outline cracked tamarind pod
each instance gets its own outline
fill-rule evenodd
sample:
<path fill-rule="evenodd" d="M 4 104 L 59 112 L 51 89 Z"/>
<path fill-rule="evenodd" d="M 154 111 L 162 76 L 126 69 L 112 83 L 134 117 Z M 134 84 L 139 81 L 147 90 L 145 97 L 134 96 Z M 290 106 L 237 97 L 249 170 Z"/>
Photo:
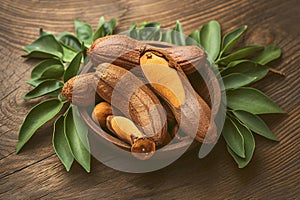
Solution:
<path fill-rule="evenodd" d="M 94 108 L 92 114 L 92 119 L 97 123 L 99 123 L 100 127 L 111 132 L 123 141 L 131 145 L 131 149 L 132 155 L 141 160 L 145 160 L 151 158 L 155 152 L 156 148 L 155 142 L 150 138 L 145 137 L 143 133 L 139 130 L 131 120 L 122 116 L 113 116 L 113 110 L 110 104 L 106 102 L 99 102 Z M 165 145 L 169 143 L 171 139 L 169 134 L 167 134 L 164 144 Z"/>
<path fill-rule="evenodd" d="M 168 133 L 167 132 L 167 120 L 162 106 L 158 98 L 151 89 L 133 74 L 125 69 L 112 64 L 100 64 L 97 68 L 94 76 L 99 80 L 96 91 L 99 96 L 123 113 L 126 117 L 131 119 L 138 127 L 145 136 L 153 139 L 157 146 L 162 146 Z"/>
<path fill-rule="evenodd" d="M 208 143 L 212 143 L 216 142 L 217 133 L 216 132 L 216 128 L 214 122 L 210 127 L 211 110 L 204 100 L 195 92 L 181 68 L 165 50 L 160 50 L 153 48 L 145 52 L 140 58 L 140 64 L 144 75 L 149 82 L 151 86 L 159 96 L 163 98 L 170 107 L 181 129 L 186 133 L 193 136 L 194 128 L 198 127 L 196 131 L 195 139 L 201 142 Z"/>
<path fill-rule="evenodd" d="M 131 149 L 132 155 L 141 160 L 145 160 L 151 158 L 154 153 L 156 149 L 155 142 L 150 138 L 145 137 L 145 136 L 136 126 L 132 121 L 125 117 L 119 116 L 115 116 L 111 115 L 106 118 L 106 127 L 113 133 L 121 139 L 131 145 Z"/>
<path fill-rule="evenodd" d="M 160 146 L 164 145 L 168 133 L 167 130 L 167 124 L 166 117 L 159 100 L 150 88 L 146 86 L 143 82 L 130 72 L 118 66 L 110 64 L 100 64 L 97 68 L 96 72 L 78 75 L 72 78 L 63 85 L 62 93 L 69 101 L 78 106 L 87 106 L 93 103 L 92 99 L 94 98 L 96 93 L 103 99 L 115 107 L 127 117 L 131 119 L 138 127 L 144 135 L 144 137 L 150 138 L 154 141 L 156 146 Z M 118 82 L 126 75 L 129 81 L 121 87 L 117 87 Z M 117 101 L 112 102 L 112 94 Z M 137 88 L 136 86 L 141 86 Z"/>

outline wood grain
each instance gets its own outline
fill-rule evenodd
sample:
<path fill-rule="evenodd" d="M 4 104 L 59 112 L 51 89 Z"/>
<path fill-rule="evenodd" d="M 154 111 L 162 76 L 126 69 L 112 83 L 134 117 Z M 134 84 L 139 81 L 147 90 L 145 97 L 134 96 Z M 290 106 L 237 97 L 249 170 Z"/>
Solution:
<path fill-rule="evenodd" d="M 222 0 L 155 1 L 151 0 L 89 1 L 72 0 L 67 3 L 63 1 L 46 1 L 42 0 L 22 1 L 2 0 L 0 4 L 0 96 L 1 100 L 0 115 L 0 199 L 164 199 L 299 199 L 300 165 L 299 161 L 300 105 L 299 84 L 300 62 L 300 30 L 299 21 L 300 3 L 296 0 L 279 1 L 239 0 L 226 1 Z M 30 71 L 37 61 L 33 60 L 27 61 L 19 56 L 25 53 L 20 49 L 38 37 L 39 28 L 56 33 L 64 31 L 74 32 L 73 19 L 79 19 L 89 22 L 96 28 L 99 17 L 103 15 L 107 18 L 116 17 L 119 23 L 118 30 L 126 30 L 132 22 L 159 21 L 167 28 L 172 28 L 178 19 L 182 22 L 185 32 L 189 33 L 211 19 L 219 20 L 225 33 L 243 24 L 249 25 L 249 29 L 241 44 L 276 44 L 283 48 L 283 57 L 279 60 L 269 65 L 284 72 L 287 77 L 282 77 L 271 73 L 263 80 L 256 84 L 256 87 L 264 91 L 288 113 L 288 115 L 269 115 L 263 117 L 280 140 L 279 143 L 268 141 L 256 135 L 256 150 L 252 161 L 247 168 L 239 170 L 227 152 L 222 140 L 208 156 L 200 161 L 197 157 L 198 150 L 191 151 L 169 166 L 156 172 L 141 174 L 131 174 L 119 172 L 109 168 L 94 159 L 92 161 L 92 172 L 88 174 L 76 163 L 68 174 L 55 155 L 51 143 L 52 130 L 49 124 L 39 130 L 19 155 L 15 155 L 18 130 L 27 112 L 38 100 L 24 101 L 21 97 L 31 88 L 23 83 L 29 78 Z"/>

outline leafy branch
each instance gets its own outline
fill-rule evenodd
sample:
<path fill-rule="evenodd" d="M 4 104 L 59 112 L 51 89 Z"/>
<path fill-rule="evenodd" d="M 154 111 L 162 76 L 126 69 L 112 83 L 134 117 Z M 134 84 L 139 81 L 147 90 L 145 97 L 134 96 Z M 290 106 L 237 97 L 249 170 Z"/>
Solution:
<path fill-rule="evenodd" d="M 87 62 L 86 51 L 95 39 L 112 34 L 116 23 L 116 19 L 112 19 L 108 22 L 104 22 L 104 17 L 101 16 L 98 28 L 94 33 L 90 24 L 75 20 L 75 27 L 76 35 L 66 32 L 61 33 L 57 36 L 51 33 L 40 30 L 40 37 L 30 45 L 23 47 L 27 54 L 23 57 L 44 59 L 34 67 L 31 73 L 31 79 L 26 82 L 34 88 L 23 96 L 24 99 L 31 99 L 46 96 L 52 97 L 35 106 L 29 111 L 20 129 L 16 152 L 19 153 L 22 148 L 35 132 L 39 128 L 51 119 L 56 118 L 54 125 L 52 142 L 55 151 L 61 161 L 64 165 L 67 171 L 69 171 L 74 159 L 88 172 L 90 172 L 90 157 L 88 140 L 82 140 L 82 137 L 87 137 L 87 127 L 81 126 L 82 130 L 76 130 L 79 128 L 75 124 L 81 123 L 78 119 L 78 111 L 69 104 L 61 94 L 61 91 L 64 83 L 77 74 L 80 70 L 81 63 Z"/>
<path fill-rule="evenodd" d="M 240 168 L 245 167 L 250 161 L 253 155 L 255 147 L 253 132 L 271 140 L 278 141 L 264 122 L 259 116 L 260 114 L 275 113 L 286 113 L 277 106 L 272 100 L 260 91 L 249 86 L 265 77 L 270 70 L 267 64 L 280 57 L 281 51 L 279 47 L 273 45 L 265 47 L 259 46 L 246 46 L 234 51 L 233 48 L 246 30 L 248 26 L 242 26 L 226 34 L 222 37 L 220 25 L 217 21 L 211 21 L 203 25 L 201 29 L 194 30 L 186 39 L 181 23 L 177 21 L 174 28 L 175 32 L 169 30 L 161 32 L 161 23 L 155 22 L 145 22 L 140 25 L 134 22 L 128 31 L 128 35 L 136 39 L 162 41 L 179 45 L 197 45 L 205 49 L 210 58 L 218 67 L 222 77 L 227 98 L 227 113 L 222 135 L 226 142 L 228 151 Z M 30 45 L 23 47 L 27 54 L 23 57 L 44 59 L 34 67 L 31 73 L 31 79 L 26 82 L 35 88 L 25 94 L 24 99 L 30 99 L 45 96 L 51 97 L 32 108 L 27 115 L 20 129 L 17 150 L 17 154 L 36 131 L 40 127 L 52 118 L 56 118 L 53 133 L 53 145 L 56 153 L 68 172 L 71 168 L 74 158 L 88 173 L 90 169 L 90 157 L 88 140 L 82 140 L 82 137 L 87 137 L 87 128 L 80 129 L 74 124 L 81 123 L 76 117 L 79 112 L 60 95 L 63 83 L 79 73 L 81 64 L 88 61 L 86 51 L 97 38 L 113 34 L 117 22 L 114 18 L 107 22 L 101 16 L 97 30 L 93 31 L 91 25 L 75 19 L 75 29 L 76 35 L 65 31 L 57 36 L 51 33 L 40 30 L 40 37 Z"/>

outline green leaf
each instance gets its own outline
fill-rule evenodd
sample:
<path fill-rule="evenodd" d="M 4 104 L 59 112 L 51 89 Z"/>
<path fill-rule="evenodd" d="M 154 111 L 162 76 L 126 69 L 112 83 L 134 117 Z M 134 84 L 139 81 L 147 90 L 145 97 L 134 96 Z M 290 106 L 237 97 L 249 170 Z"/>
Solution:
<path fill-rule="evenodd" d="M 161 24 L 160 22 L 144 22 L 138 27 L 141 29 L 146 28 L 144 27 L 149 27 L 160 28 Z"/>
<path fill-rule="evenodd" d="M 70 48 L 64 44 L 62 43 L 61 43 L 63 50 L 64 54 L 63 59 L 64 62 L 71 62 L 76 55 L 78 51 L 73 50 L 75 49 Z"/>
<path fill-rule="evenodd" d="M 76 52 L 80 51 L 81 49 L 81 43 L 77 37 L 71 33 L 67 32 L 63 32 L 57 36 L 58 41 L 62 44 L 69 49 L 71 49 Z"/>
<path fill-rule="evenodd" d="M 57 80 L 61 78 L 64 72 L 64 68 L 63 65 L 53 65 L 55 66 L 48 67 L 43 73 L 40 78 L 45 79 L 57 79 Z"/>
<path fill-rule="evenodd" d="M 79 20 L 76 20 L 74 21 L 75 25 L 76 34 L 79 40 L 83 41 L 87 46 L 88 47 L 92 44 L 93 40 L 93 30 L 91 26 L 91 25 L 88 24 Z"/>
<path fill-rule="evenodd" d="M 196 31 L 192 32 L 186 40 L 186 45 L 200 45 L 201 41 L 200 43 L 200 31 L 198 30 L 194 30 Z"/>
<path fill-rule="evenodd" d="M 31 52 L 25 55 L 22 55 L 22 57 L 27 58 L 31 58 L 46 59 L 53 58 L 57 58 L 57 57 L 51 54 L 42 52 L 40 51 L 31 51 Z"/>
<path fill-rule="evenodd" d="M 81 140 L 74 121 L 72 109 L 70 108 L 66 114 L 64 121 L 65 123 L 64 129 L 67 140 L 72 153 L 76 161 L 88 172 L 90 172 L 90 154 L 84 143 L 82 143 L 86 141 Z"/>
<path fill-rule="evenodd" d="M 185 43 L 185 37 L 181 23 L 178 21 L 176 21 L 176 26 L 175 24 L 174 31 L 172 33 L 172 38 L 173 44 L 175 44 L 179 46 L 183 46 L 187 45 Z"/>
<path fill-rule="evenodd" d="M 224 57 L 223 57 L 219 60 L 218 61 L 219 64 L 226 65 L 231 62 L 234 61 L 242 59 L 249 58 L 255 54 L 256 54 L 262 50 L 263 50 L 263 47 L 261 46 L 247 46 L 232 53 Z"/>
<path fill-rule="evenodd" d="M 63 116 L 61 116 L 55 121 L 54 126 L 53 137 L 52 141 L 54 149 L 57 155 L 65 167 L 67 171 L 69 171 L 71 167 L 74 160 L 73 156 L 69 147 L 67 139 L 64 132 L 64 120 Z"/>
<path fill-rule="evenodd" d="M 62 94 L 63 93 L 59 93 L 57 96 L 57 97 L 60 101 L 64 103 L 68 101 L 67 100 Z"/>
<path fill-rule="evenodd" d="M 231 89 L 235 89 L 249 84 L 255 81 L 256 77 L 252 77 L 244 75 L 240 73 L 231 73 L 233 74 L 226 75 L 222 78 L 223 80 L 225 90 Z"/>
<path fill-rule="evenodd" d="M 57 99 L 51 99 L 42 102 L 32 108 L 26 116 L 22 125 L 19 132 L 17 148 L 16 149 L 16 153 L 20 153 L 19 152 L 26 143 L 32 136 L 36 131 L 39 128 L 56 115 L 60 111 L 63 106 L 63 103 Z"/>
<path fill-rule="evenodd" d="M 254 61 L 262 65 L 265 65 L 270 62 L 280 57 L 281 55 L 281 50 L 278 46 L 272 45 L 265 47 L 265 49 L 256 57 L 252 59 Z"/>
<path fill-rule="evenodd" d="M 31 78 L 34 79 L 57 79 L 61 77 L 63 75 L 64 71 L 64 67 L 61 61 L 56 59 L 48 59 L 50 60 L 45 60 L 39 63 L 35 66 L 31 72 Z"/>
<path fill-rule="evenodd" d="M 242 158 L 235 154 L 235 152 L 231 149 L 229 145 L 227 145 L 227 149 L 230 154 L 234 159 L 238 165 L 239 168 L 243 168 L 246 167 L 251 160 L 255 149 L 255 141 L 253 136 L 250 130 L 244 126 L 236 120 L 233 120 L 233 122 L 238 129 L 239 131 L 242 135 L 244 139 L 245 158 Z"/>
<path fill-rule="evenodd" d="M 160 41 L 162 36 L 162 33 L 160 32 L 160 28 L 152 27 L 145 27 L 147 28 L 143 28 L 138 30 L 139 34 L 139 39 L 142 40 L 149 40 Z"/>
<path fill-rule="evenodd" d="M 235 110 L 237 111 L 233 111 L 234 115 L 250 129 L 254 132 L 262 136 L 271 140 L 278 141 L 278 140 L 261 118 L 256 115 L 250 113 L 245 111 L 239 110 Z"/>
<path fill-rule="evenodd" d="M 238 60 L 230 62 L 225 69 L 229 68 L 234 67 L 240 64 L 240 63 L 249 62 L 253 63 L 253 61 L 245 59 L 243 60 Z"/>
<path fill-rule="evenodd" d="M 55 57 L 62 58 L 63 54 L 63 50 L 62 48 L 53 35 L 47 34 L 42 36 L 29 45 L 25 46 L 24 49 L 29 53 L 26 55 L 24 55 L 24 57 L 37 58 L 50 58 Z"/>
<path fill-rule="evenodd" d="M 43 96 L 55 91 L 62 88 L 63 84 L 57 80 L 46 80 L 42 82 L 33 89 L 23 96 L 24 99 L 31 99 Z"/>
<path fill-rule="evenodd" d="M 222 132 L 222 134 L 228 146 L 240 157 L 245 158 L 244 139 L 242 135 L 236 126 L 232 121 L 231 119 L 227 117 L 225 121 L 224 126 Z"/>
<path fill-rule="evenodd" d="M 285 111 L 284 111 L 263 93 L 262 92 L 258 90 L 253 88 L 243 87 L 244 88 L 239 88 L 234 90 L 230 90 L 226 92 L 227 100 L 227 106 L 234 110 L 243 110 L 249 112 L 253 114 L 257 114 L 278 113 L 285 113 Z"/>
<path fill-rule="evenodd" d="M 54 81 L 58 79 L 31 79 L 25 82 L 34 87 L 35 87 L 42 83 L 42 82 L 47 81 Z"/>
<path fill-rule="evenodd" d="M 168 30 L 166 32 L 162 34 L 162 41 L 165 42 L 172 44 L 172 31 Z"/>
<path fill-rule="evenodd" d="M 98 23 L 98 28 L 105 24 L 105 20 L 104 16 L 101 16 Z"/>
<path fill-rule="evenodd" d="M 62 89 L 60 88 L 46 95 L 49 97 L 57 97 L 62 91 Z"/>
<path fill-rule="evenodd" d="M 84 123 L 81 118 L 81 114 L 80 116 L 78 108 L 77 106 L 72 106 L 73 114 L 73 118 L 75 125 L 76 123 L 76 128 L 78 135 L 78 136 L 81 140 L 85 147 L 88 149 L 91 147 L 89 147 L 88 134 L 88 129 L 86 125 Z"/>
<path fill-rule="evenodd" d="M 78 52 L 76 56 L 73 59 L 65 71 L 64 76 L 64 82 L 66 82 L 71 78 L 74 76 L 75 76 L 79 73 L 78 72 L 81 62 L 82 58 L 82 52 Z"/>
<path fill-rule="evenodd" d="M 157 28 L 157 29 L 154 33 L 153 39 L 151 40 L 157 41 L 161 41 L 162 39 L 162 31 L 161 33 L 160 28 Z"/>
<path fill-rule="evenodd" d="M 94 32 L 93 37 L 93 41 L 95 41 L 97 39 L 105 36 L 105 27 L 104 29 L 105 21 L 103 16 L 102 16 L 99 21 L 99 24 L 97 30 Z"/>
<path fill-rule="evenodd" d="M 230 50 L 231 50 L 234 45 L 238 40 L 247 28 L 246 24 L 226 34 L 223 38 L 222 43 L 222 47 L 221 54 L 226 52 Z"/>
<path fill-rule="evenodd" d="M 216 21 L 215 20 L 208 22 L 209 23 L 203 25 L 202 29 L 200 31 L 200 36 L 201 46 L 205 49 L 212 60 L 216 60 L 216 59 L 218 56 L 220 51 L 221 39 L 221 35 L 220 24 Z"/>
<path fill-rule="evenodd" d="M 260 80 L 266 76 L 269 70 L 269 68 L 248 60 L 245 60 L 241 61 L 235 61 L 231 63 L 221 72 L 222 76 L 228 75 L 234 73 L 238 73 L 242 74 L 251 78 L 255 78 L 255 82 L 256 81 Z"/>
<path fill-rule="evenodd" d="M 109 22 L 105 23 L 104 27 L 106 35 L 112 35 L 115 28 L 117 22 L 116 18 L 112 18 Z"/>
<path fill-rule="evenodd" d="M 138 39 L 138 31 L 136 30 L 137 24 L 135 21 L 130 27 L 127 34 L 129 37 L 136 39 Z"/>
<path fill-rule="evenodd" d="M 137 27 L 137 22 L 135 22 L 129 27 L 129 31 L 132 30 L 136 29 Z"/>

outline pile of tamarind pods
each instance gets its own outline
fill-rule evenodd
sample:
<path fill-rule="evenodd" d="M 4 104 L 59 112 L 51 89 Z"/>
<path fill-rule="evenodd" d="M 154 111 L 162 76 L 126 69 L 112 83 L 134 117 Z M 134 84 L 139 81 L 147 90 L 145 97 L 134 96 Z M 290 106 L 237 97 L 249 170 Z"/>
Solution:
<path fill-rule="evenodd" d="M 95 92 L 103 101 L 95 105 L 91 117 L 104 130 L 130 145 L 132 154 L 142 160 L 150 158 L 158 148 L 168 144 L 178 134 L 178 129 L 202 143 L 215 143 L 217 137 L 216 128 L 211 121 L 211 110 L 207 102 L 196 91 L 188 77 L 204 66 L 207 60 L 206 55 L 203 50 L 195 46 L 174 46 L 166 48 L 161 48 L 121 35 L 114 35 L 97 39 L 89 49 L 88 54 L 93 65 L 97 66 L 94 72 L 79 75 L 72 78 L 64 84 L 62 94 L 73 104 L 79 106 L 89 106 L 95 103 Z M 131 70 L 139 67 L 141 70 Z"/>

